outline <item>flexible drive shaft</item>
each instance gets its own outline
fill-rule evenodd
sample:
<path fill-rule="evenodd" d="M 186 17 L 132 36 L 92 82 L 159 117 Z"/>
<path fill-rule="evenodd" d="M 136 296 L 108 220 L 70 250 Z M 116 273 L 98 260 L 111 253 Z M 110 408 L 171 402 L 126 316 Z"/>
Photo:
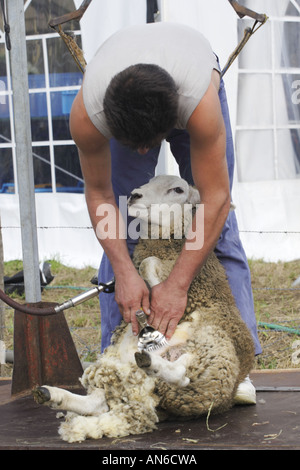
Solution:
<path fill-rule="evenodd" d="M 101 284 L 90 289 L 84 293 L 80 294 L 75 297 L 70 299 L 62 304 L 58 305 L 54 305 L 50 307 L 44 307 L 40 308 L 29 305 L 19 303 L 10 298 L 7 294 L 0 289 L 0 299 L 8 305 L 14 309 L 23 313 L 34 315 L 53 315 L 58 313 L 64 310 L 69 308 L 74 307 L 96 296 L 102 292 L 106 293 L 110 293 L 114 291 L 114 279 L 106 284 Z"/>

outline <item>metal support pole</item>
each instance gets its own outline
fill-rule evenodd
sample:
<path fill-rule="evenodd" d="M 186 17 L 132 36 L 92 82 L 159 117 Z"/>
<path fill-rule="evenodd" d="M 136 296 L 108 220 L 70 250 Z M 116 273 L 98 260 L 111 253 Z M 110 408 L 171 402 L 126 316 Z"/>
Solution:
<path fill-rule="evenodd" d="M 41 297 L 36 220 L 33 166 L 31 128 L 28 84 L 26 39 L 24 9 L 24 0 L 9 0 L 7 3 L 7 12 L 11 41 L 10 61 L 12 81 L 15 135 L 17 170 L 22 243 L 23 257 L 23 265 L 25 285 L 25 293 L 26 301 L 32 303 L 40 301 Z"/>

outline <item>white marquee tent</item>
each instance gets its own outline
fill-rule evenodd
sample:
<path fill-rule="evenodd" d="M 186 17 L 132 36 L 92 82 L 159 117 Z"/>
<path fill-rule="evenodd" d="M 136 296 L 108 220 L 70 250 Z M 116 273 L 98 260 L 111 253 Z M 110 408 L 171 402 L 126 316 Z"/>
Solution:
<path fill-rule="evenodd" d="M 299 52 L 300 0 L 245 0 L 238 3 L 269 16 L 268 22 L 252 37 L 238 60 L 236 60 L 224 77 L 226 86 L 236 147 L 236 169 L 233 196 L 243 243 L 249 258 L 262 258 L 268 261 L 287 261 L 300 258 L 300 94 L 300 59 Z M 47 193 L 35 193 L 39 257 L 41 261 L 55 257 L 70 266 L 79 267 L 87 265 L 98 267 L 102 251 L 91 228 L 83 194 L 54 192 Z M 208 37 L 223 66 L 237 44 L 244 27 L 253 21 L 239 20 L 227 0 L 160 0 L 157 21 L 170 21 L 184 23 L 199 29 Z M 93 0 L 81 21 L 82 44 L 86 60 L 90 60 L 103 41 L 118 29 L 134 24 L 146 22 L 146 1 L 136 0 Z M 5 261 L 23 258 L 19 225 L 18 194 L 0 194 L 0 205 Z M 177 170 L 166 144 L 164 143 L 157 172 L 176 174 Z M 79 7 L 82 1 L 75 0 L 75 8 Z"/>

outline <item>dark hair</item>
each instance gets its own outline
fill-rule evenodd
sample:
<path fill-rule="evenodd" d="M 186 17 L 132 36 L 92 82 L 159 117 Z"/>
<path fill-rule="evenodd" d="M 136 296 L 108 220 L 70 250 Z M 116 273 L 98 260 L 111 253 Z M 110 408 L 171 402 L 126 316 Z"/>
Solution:
<path fill-rule="evenodd" d="M 104 111 L 108 126 L 113 136 L 123 144 L 135 149 L 140 148 L 152 148 L 159 144 L 168 134 L 174 127 L 177 119 L 178 103 L 177 87 L 172 77 L 163 69 L 157 65 L 149 64 L 137 64 L 127 68 L 113 77 L 107 89 L 104 99 Z"/>

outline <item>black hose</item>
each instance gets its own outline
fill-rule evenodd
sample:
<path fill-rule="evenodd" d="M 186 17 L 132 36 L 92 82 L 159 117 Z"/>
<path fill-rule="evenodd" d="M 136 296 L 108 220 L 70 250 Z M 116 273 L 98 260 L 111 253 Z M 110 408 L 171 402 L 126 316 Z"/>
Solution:
<path fill-rule="evenodd" d="M 8 305 L 16 310 L 27 314 L 34 315 L 51 315 L 56 314 L 55 308 L 56 304 L 51 307 L 47 307 L 41 308 L 37 307 L 33 307 L 29 305 L 20 304 L 12 299 L 0 289 L 0 299 Z"/>

